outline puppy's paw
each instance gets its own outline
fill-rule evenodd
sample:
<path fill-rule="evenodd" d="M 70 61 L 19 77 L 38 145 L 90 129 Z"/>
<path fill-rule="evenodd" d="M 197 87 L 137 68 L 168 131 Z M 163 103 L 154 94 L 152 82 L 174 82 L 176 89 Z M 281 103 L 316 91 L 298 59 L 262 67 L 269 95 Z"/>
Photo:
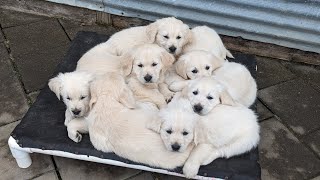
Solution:
<path fill-rule="evenodd" d="M 64 122 L 64 125 L 67 126 L 71 120 L 71 119 L 66 118 Z"/>
<path fill-rule="evenodd" d="M 78 143 L 82 140 L 82 135 L 77 131 L 74 133 L 68 133 L 69 138 L 75 142 Z"/>
<path fill-rule="evenodd" d="M 171 93 L 168 93 L 165 95 L 165 99 L 167 103 L 171 102 L 171 101 L 175 94 L 174 92 L 169 92 Z"/>
<path fill-rule="evenodd" d="M 168 87 L 171 91 L 176 92 L 178 92 L 182 90 L 185 86 L 185 82 L 181 81 L 177 81 L 179 82 L 174 82 L 169 85 Z"/>
<path fill-rule="evenodd" d="M 184 165 L 183 169 L 183 173 L 186 177 L 187 178 L 192 179 L 190 178 L 194 178 L 197 174 L 199 170 L 199 167 L 201 167 L 195 164 L 191 163 L 188 163 L 188 162 Z"/>

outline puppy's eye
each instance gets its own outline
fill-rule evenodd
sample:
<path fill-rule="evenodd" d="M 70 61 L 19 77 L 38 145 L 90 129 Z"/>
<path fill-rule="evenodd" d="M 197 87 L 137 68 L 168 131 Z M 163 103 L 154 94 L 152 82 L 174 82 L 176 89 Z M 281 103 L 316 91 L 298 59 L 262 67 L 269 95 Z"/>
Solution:
<path fill-rule="evenodd" d="M 86 96 L 81 96 L 80 99 L 82 100 L 86 98 Z"/>
<path fill-rule="evenodd" d="M 157 63 L 152 63 L 152 66 L 157 66 Z"/>
<path fill-rule="evenodd" d="M 208 70 L 210 69 L 210 66 L 206 66 L 205 69 Z"/>
<path fill-rule="evenodd" d="M 177 36 L 176 39 L 181 39 L 181 36 Z"/>
<path fill-rule="evenodd" d="M 214 98 L 211 96 L 207 96 L 207 99 L 212 100 Z"/>
<path fill-rule="evenodd" d="M 198 71 L 199 70 L 196 69 L 192 70 L 192 73 L 196 74 Z"/>
<path fill-rule="evenodd" d="M 168 39 L 169 38 L 168 35 L 163 36 L 164 38 Z"/>
<path fill-rule="evenodd" d="M 172 133 L 172 130 L 166 130 L 167 133 L 170 134 Z"/>
<path fill-rule="evenodd" d="M 185 136 L 189 134 L 188 132 L 184 131 L 182 134 Z"/>
<path fill-rule="evenodd" d="M 198 91 L 193 91 L 193 94 L 196 95 L 198 94 Z"/>
<path fill-rule="evenodd" d="M 69 97 L 65 98 L 68 100 L 71 100 L 71 98 Z"/>
<path fill-rule="evenodd" d="M 142 64 L 138 64 L 138 67 L 142 68 L 144 66 Z"/>

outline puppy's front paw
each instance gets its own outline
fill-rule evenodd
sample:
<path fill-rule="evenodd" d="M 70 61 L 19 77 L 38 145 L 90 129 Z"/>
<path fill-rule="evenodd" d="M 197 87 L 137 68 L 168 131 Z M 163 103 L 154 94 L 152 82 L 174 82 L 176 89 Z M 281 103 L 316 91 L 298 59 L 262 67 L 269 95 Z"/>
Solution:
<path fill-rule="evenodd" d="M 174 92 L 178 92 L 182 90 L 185 86 L 185 83 L 181 81 L 182 82 L 174 82 L 170 84 L 168 88 L 172 91 Z"/>
<path fill-rule="evenodd" d="M 175 94 L 174 92 L 169 92 L 171 93 L 168 93 L 165 95 L 165 99 L 167 103 L 171 102 L 171 101 Z"/>
<path fill-rule="evenodd" d="M 82 135 L 77 131 L 74 133 L 68 133 L 69 138 L 75 142 L 78 143 L 82 140 Z"/>
<path fill-rule="evenodd" d="M 188 179 L 195 177 L 197 174 L 199 170 L 199 167 L 201 167 L 195 164 L 191 163 L 188 163 L 188 162 L 184 165 L 183 170 L 183 174 L 187 177 L 185 178 L 190 178 Z"/>
<path fill-rule="evenodd" d="M 66 118 L 64 122 L 64 125 L 67 126 L 71 120 L 72 119 Z"/>

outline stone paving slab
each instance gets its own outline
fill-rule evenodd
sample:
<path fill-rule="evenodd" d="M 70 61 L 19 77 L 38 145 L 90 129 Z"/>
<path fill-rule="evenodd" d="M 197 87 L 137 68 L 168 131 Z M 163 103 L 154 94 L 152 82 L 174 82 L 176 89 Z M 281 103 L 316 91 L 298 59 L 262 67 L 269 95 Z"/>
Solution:
<path fill-rule="evenodd" d="M 154 177 L 153 177 L 151 172 L 144 172 L 142 173 L 137 175 L 129 178 L 128 180 L 154 180 Z"/>
<path fill-rule="evenodd" d="M 295 75 L 293 74 L 288 70 L 281 64 L 280 64 L 279 60 L 274 60 L 269 58 L 261 57 L 256 57 L 257 61 L 258 70 L 257 71 L 257 81 L 258 89 L 262 89 L 279 83 L 282 82 L 295 78 Z"/>
<path fill-rule="evenodd" d="M 28 108 L 28 104 L 23 91 L 10 63 L 8 54 L 4 44 L 0 43 L 0 99 L 0 103 L 2 106 L 0 109 L 0 126 L 21 119 L 26 112 Z"/>
<path fill-rule="evenodd" d="M 126 179 L 135 175 L 141 172 L 141 170 L 138 170 L 103 164 L 91 162 L 77 160 L 59 157 L 54 157 L 56 163 L 62 179 L 85 179 L 83 180 L 90 179 L 99 180 L 99 179 L 103 180 L 104 179 Z"/>
<path fill-rule="evenodd" d="M 19 121 L 0 127 L 0 169 L 1 179 L 3 180 L 7 180 L 18 179 L 16 180 L 25 179 L 29 179 L 43 173 L 54 170 L 54 167 L 52 162 L 50 156 L 38 154 L 31 154 L 31 157 L 33 161 L 32 165 L 28 168 L 27 169 L 23 169 L 19 168 L 15 160 L 12 156 L 7 143 L 10 134 L 14 128 L 19 122 Z"/>
<path fill-rule="evenodd" d="M 283 62 L 285 61 L 281 62 L 284 66 L 290 70 L 299 77 L 309 81 L 313 86 L 319 90 L 320 90 L 320 66 L 305 65 L 303 64 L 290 62 Z"/>
<path fill-rule="evenodd" d="M 261 100 L 277 115 L 291 127 L 296 133 L 300 135 L 304 135 L 311 131 L 320 127 L 319 119 L 320 115 L 320 93 L 311 87 L 306 85 L 301 79 L 296 79 L 283 83 L 261 90 L 259 90 L 258 95 Z"/>
<path fill-rule="evenodd" d="M 28 96 L 30 98 L 32 105 L 34 103 L 37 98 L 38 94 L 39 96 L 40 91 L 36 91 L 29 93 Z"/>
<path fill-rule="evenodd" d="M 268 180 L 277 179 L 281 180 L 284 179 L 299 180 L 304 179 L 308 179 L 317 175 L 320 171 L 320 160 L 311 152 L 282 124 L 274 118 L 269 120 L 268 120 L 261 123 L 261 140 L 259 145 L 260 155 L 260 162 L 262 169 L 262 179 Z"/>
<path fill-rule="evenodd" d="M 3 29 L 4 28 L 11 27 L 28 24 L 32 23 L 46 19 L 48 19 L 47 17 L 34 15 L 30 14 L 23 13 L 16 11 L 8 10 L 4 9 L 0 9 L 0 23 Z"/>
<path fill-rule="evenodd" d="M 2 31 L 0 31 L 0 44 L 2 41 L 3 43 L 5 39 L 3 35 Z"/>
<path fill-rule="evenodd" d="M 312 179 L 313 180 L 320 180 L 320 176 L 318 176 Z"/>
<path fill-rule="evenodd" d="M 85 25 L 75 22 L 67 20 L 62 20 L 60 19 L 59 21 L 64 28 L 70 39 L 73 39 L 79 30 L 80 31 L 89 31 L 96 32 L 100 34 L 111 35 L 118 31 L 118 30 L 111 26 L 106 26 L 108 27 L 96 25 L 91 25 L 89 26 Z"/>
<path fill-rule="evenodd" d="M 55 171 L 51 171 L 53 172 L 49 172 L 42 175 L 38 177 L 33 179 L 34 180 L 59 180 L 59 179 Z"/>
<path fill-rule="evenodd" d="M 258 100 L 257 103 L 257 108 L 258 120 L 260 121 L 264 120 L 273 116 L 272 112 L 267 109 L 267 107 L 266 107 L 262 104 L 260 100 Z"/>
<path fill-rule="evenodd" d="M 316 130 L 318 131 L 314 132 L 303 138 L 303 141 L 307 142 L 307 143 L 311 148 L 313 151 L 317 153 L 320 158 L 320 130 Z"/>

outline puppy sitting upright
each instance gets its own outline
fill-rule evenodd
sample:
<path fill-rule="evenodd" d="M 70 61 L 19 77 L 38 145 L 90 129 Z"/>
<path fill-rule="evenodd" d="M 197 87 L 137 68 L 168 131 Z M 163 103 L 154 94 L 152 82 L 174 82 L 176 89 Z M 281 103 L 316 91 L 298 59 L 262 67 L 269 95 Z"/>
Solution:
<path fill-rule="evenodd" d="M 61 73 L 57 76 L 49 80 L 48 84 L 50 89 L 54 92 L 59 100 L 61 96 L 66 106 L 65 117 L 64 125 L 67 126 L 69 138 L 76 142 L 80 142 L 82 138 L 80 132 L 84 133 L 87 132 L 87 126 L 82 124 L 86 123 L 83 118 L 88 115 L 89 109 L 90 93 L 89 89 L 90 87 L 90 83 L 93 79 L 92 75 L 86 72 L 75 71 L 75 72 L 64 73 L 64 74 Z"/>
<path fill-rule="evenodd" d="M 172 98 L 174 94 L 169 90 L 167 85 L 164 83 L 164 74 L 174 61 L 174 57 L 164 49 L 155 44 L 144 44 L 136 47 L 130 52 L 126 55 L 127 57 L 122 63 L 125 74 L 129 74 L 127 81 L 129 86 L 133 92 L 135 97 L 138 102 L 150 102 L 155 104 L 159 108 L 166 106 L 166 101 L 168 101 Z"/>

